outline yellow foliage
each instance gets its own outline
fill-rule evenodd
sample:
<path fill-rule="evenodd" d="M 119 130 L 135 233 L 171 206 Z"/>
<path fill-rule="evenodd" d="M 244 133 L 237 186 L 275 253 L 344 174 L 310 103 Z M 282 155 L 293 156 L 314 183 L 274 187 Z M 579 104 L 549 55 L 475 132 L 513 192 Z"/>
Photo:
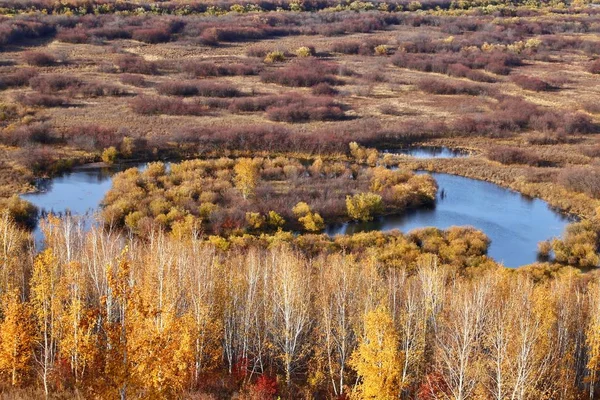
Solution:
<path fill-rule="evenodd" d="M 380 195 L 372 193 L 361 193 L 351 196 L 346 196 L 346 202 L 347 212 L 349 217 L 355 220 L 368 221 L 373 219 L 373 215 L 379 212 L 383 209 L 382 197 Z"/>
<path fill-rule="evenodd" d="M 13 289 L 7 292 L 2 298 L 2 313 L 4 318 L 0 325 L 0 374 L 6 382 L 13 386 L 19 386 L 23 384 L 29 376 L 33 357 L 33 347 L 36 336 L 36 332 L 32 317 L 32 311 L 28 304 L 22 302 L 17 291 Z"/>
<path fill-rule="evenodd" d="M 400 372 L 401 356 L 398 350 L 398 336 L 388 310 L 382 306 L 367 313 L 364 319 L 364 336 L 350 358 L 350 364 L 361 378 L 352 397 L 358 399 L 377 399 L 386 400 L 397 399 L 400 391 Z"/>
<path fill-rule="evenodd" d="M 236 186 L 240 191 L 245 199 L 253 194 L 259 178 L 258 166 L 254 160 L 247 158 L 242 158 L 237 161 L 234 167 L 235 178 L 234 178 Z"/>

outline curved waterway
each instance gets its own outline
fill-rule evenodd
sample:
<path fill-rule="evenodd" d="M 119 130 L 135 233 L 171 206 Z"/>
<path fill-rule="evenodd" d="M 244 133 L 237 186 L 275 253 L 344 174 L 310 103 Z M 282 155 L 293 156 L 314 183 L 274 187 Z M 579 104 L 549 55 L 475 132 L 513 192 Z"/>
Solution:
<path fill-rule="evenodd" d="M 439 185 L 436 207 L 428 209 L 419 209 L 400 216 L 385 216 L 369 222 L 336 224 L 327 226 L 326 233 L 330 235 L 345 234 L 375 230 L 384 231 L 399 230 L 405 232 L 429 226 L 445 229 L 454 226 L 472 226 L 484 232 L 492 240 L 487 254 L 508 267 L 516 267 L 535 262 L 537 258 L 537 243 L 561 235 L 571 218 L 551 209 L 544 200 L 527 198 L 519 193 L 488 182 L 442 173 L 431 173 Z"/>
<path fill-rule="evenodd" d="M 367 223 L 349 223 L 329 225 L 326 230 L 328 235 L 345 234 L 375 230 L 388 231 L 396 229 L 406 232 L 418 228 L 431 226 L 444 229 L 454 226 L 472 226 L 484 232 L 491 240 L 488 255 L 510 267 L 515 267 L 536 261 L 537 242 L 561 235 L 570 218 L 552 210 L 543 200 L 527 198 L 518 193 L 490 183 L 453 175 L 432 173 L 439 186 L 437 203 L 434 208 L 416 210 L 401 216 L 386 216 Z M 78 169 L 55 178 L 38 182 L 39 192 L 20 196 L 36 205 L 43 213 L 70 214 L 83 216 L 92 214 L 99 209 L 102 199 L 111 186 L 111 178 L 116 173 L 130 167 L 146 168 L 147 163 L 134 165 L 130 164 L 108 168 L 87 167 Z M 42 235 L 40 231 L 36 230 L 36 237 L 41 244 Z M 89 224 L 89 219 L 84 219 L 84 223 Z"/>

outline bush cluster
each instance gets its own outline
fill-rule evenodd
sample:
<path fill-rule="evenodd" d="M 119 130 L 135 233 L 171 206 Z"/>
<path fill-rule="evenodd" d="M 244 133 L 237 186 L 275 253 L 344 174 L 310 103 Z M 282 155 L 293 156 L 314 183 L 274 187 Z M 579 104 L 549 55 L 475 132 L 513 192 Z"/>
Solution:
<path fill-rule="evenodd" d="M 300 60 L 278 69 L 266 71 L 261 74 L 261 78 L 264 82 L 271 83 L 276 83 L 284 86 L 299 87 L 311 87 L 323 83 L 327 83 L 333 85 L 340 83 L 334 76 L 338 71 L 338 66 L 332 63 L 321 61 L 312 61 Z"/>

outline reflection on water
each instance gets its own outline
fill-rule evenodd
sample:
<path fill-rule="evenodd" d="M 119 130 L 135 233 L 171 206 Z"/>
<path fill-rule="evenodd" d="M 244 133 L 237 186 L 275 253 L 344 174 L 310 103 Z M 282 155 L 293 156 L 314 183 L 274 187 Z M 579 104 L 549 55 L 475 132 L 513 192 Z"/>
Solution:
<path fill-rule="evenodd" d="M 449 158 L 466 157 L 470 154 L 466 151 L 458 149 L 453 149 L 446 147 L 422 146 L 413 146 L 415 147 L 410 147 L 395 149 L 387 149 L 383 151 L 384 153 L 399 154 L 403 154 L 412 156 L 412 157 L 425 159 L 430 158 Z"/>
<path fill-rule="evenodd" d="M 106 192 L 110 189 L 112 182 L 111 177 L 116 173 L 131 167 L 145 168 L 146 164 L 126 164 L 109 167 L 88 167 L 77 169 L 54 178 L 39 180 L 36 184 L 40 191 L 21 195 L 22 198 L 37 206 L 42 216 L 50 213 L 58 215 L 70 214 L 88 217 L 83 219 L 83 224 L 89 224 L 91 215 L 97 211 Z M 38 244 L 42 237 L 38 226 L 34 233 Z"/>
<path fill-rule="evenodd" d="M 472 226 L 484 232 L 492 240 L 487 254 L 510 268 L 536 262 L 537 242 L 561 235 L 570 218 L 552 210 L 543 200 L 528 198 L 518 193 L 490 183 L 453 175 L 432 173 L 439 185 L 437 203 L 434 208 L 414 211 L 401 216 L 388 216 L 366 223 L 347 223 L 328 226 L 326 231 L 329 235 L 346 234 L 362 231 L 380 230 L 385 231 L 396 229 L 406 232 L 418 228 L 432 226 L 442 229 L 446 229 L 452 226 Z"/>

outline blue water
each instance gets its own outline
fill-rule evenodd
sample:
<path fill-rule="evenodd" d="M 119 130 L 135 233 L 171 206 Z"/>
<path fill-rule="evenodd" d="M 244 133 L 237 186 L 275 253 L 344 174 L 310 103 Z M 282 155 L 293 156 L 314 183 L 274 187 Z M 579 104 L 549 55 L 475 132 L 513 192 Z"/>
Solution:
<path fill-rule="evenodd" d="M 490 183 L 453 175 L 438 173 L 432 173 L 439 186 L 436 208 L 418 210 L 399 216 L 388 216 L 364 223 L 350 223 L 331 225 L 325 230 L 329 235 L 344 234 L 373 230 L 388 231 L 396 229 L 406 232 L 419 228 L 430 226 L 446 229 L 452 226 L 472 226 L 484 232 L 492 240 L 487 254 L 508 267 L 515 267 L 536 262 L 538 242 L 561 235 L 571 219 L 549 208 L 547 203 L 539 199 L 530 199 L 518 193 Z"/>
<path fill-rule="evenodd" d="M 413 157 L 422 159 L 433 158 L 450 158 L 465 157 L 469 156 L 469 153 L 463 150 L 453 149 L 446 147 L 420 146 L 413 146 L 415 147 L 410 147 L 394 149 L 387 149 L 382 152 L 386 153 L 399 154 L 409 155 Z"/>
<path fill-rule="evenodd" d="M 388 216 L 366 223 L 350 223 L 331 225 L 325 230 L 329 235 L 342 234 L 373 230 L 389 231 L 395 229 L 407 232 L 414 229 L 430 226 L 446 229 L 452 226 L 460 226 L 469 225 L 483 231 L 491 240 L 488 255 L 510 267 L 515 267 L 536 261 L 537 242 L 561 235 L 570 219 L 553 210 L 543 200 L 527 198 L 515 192 L 490 183 L 453 175 L 433 173 L 439 187 L 436 207 L 431 209 L 421 209 L 399 216 Z M 146 164 L 126 165 L 108 168 L 88 168 L 78 169 L 52 179 L 40 181 L 38 185 L 40 192 L 20 196 L 33 203 L 44 213 L 66 214 L 82 216 L 83 223 L 89 225 L 95 212 L 99 210 L 101 202 L 112 183 L 111 177 L 117 172 L 132 167 L 145 168 Z M 36 242 L 41 243 L 43 237 L 39 229 L 35 229 Z"/>
<path fill-rule="evenodd" d="M 22 198 L 37 206 L 42 215 L 51 213 L 57 215 L 63 215 L 68 214 L 82 217 L 82 223 L 87 226 L 91 223 L 94 213 L 99 210 L 101 201 L 106 193 L 112 186 L 112 176 L 116 173 L 132 167 L 145 168 L 147 163 L 141 164 L 125 164 L 108 167 L 87 167 L 75 169 L 60 176 L 49 179 L 43 179 L 37 182 L 38 192 L 20 195 Z M 43 236 L 40 230 L 37 226 L 34 232 L 37 244 L 41 243 Z"/>

